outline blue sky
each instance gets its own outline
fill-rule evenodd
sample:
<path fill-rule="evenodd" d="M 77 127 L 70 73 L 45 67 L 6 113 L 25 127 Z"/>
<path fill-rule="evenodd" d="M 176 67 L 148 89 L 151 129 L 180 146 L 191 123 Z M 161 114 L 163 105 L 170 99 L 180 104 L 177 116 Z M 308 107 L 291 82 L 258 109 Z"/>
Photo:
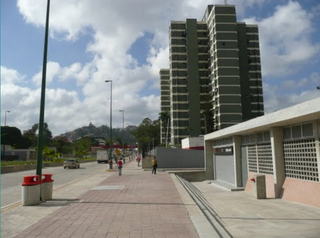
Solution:
<path fill-rule="evenodd" d="M 168 28 L 171 20 L 184 20 L 188 18 L 201 19 L 208 4 L 223 4 L 224 0 L 165 0 L 161 1 L 151 0 L 112 1 L 98 0 L 51 0 L 50 23 L 50 33 L 48 58 L 45 120 L 55 135 L 92 123 L 97 126 L 109 124 L 110 85 L 103 82 L 108 79 L 113 81 L 113 126 L 122 128 L 122 114 L 119 110 L 125 110 L 125 123 L 137 125 L 146 117 L 157 120 L 160 106 L 159 89 L 159 69 L 169 67 Z M 320 0 L 302 0 L 298 1 L 278 0 L 229 0 L 228 4 L 236 4 L 237 20 L 259 25 L 259 30 L 265 105 L 266 114 L 320 96 L 320 91 L 315 88 L 320 85 Z M 3 126 L 5 110 L 11 110 L 7 117 L 7 124 L 26 131 L 39 121 L 40 88 L 43 53 L 44 27 L 46 0 L 1 0 L 1 120 Z"/>

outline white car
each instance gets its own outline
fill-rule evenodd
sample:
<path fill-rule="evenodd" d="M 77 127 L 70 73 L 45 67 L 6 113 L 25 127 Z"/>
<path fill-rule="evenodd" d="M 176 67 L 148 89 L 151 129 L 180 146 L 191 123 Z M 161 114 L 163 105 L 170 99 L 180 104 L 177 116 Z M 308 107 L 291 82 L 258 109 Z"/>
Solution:
<path fill-rule="evenodd" d="M 80 162 L 76 159 L 68 159 L 64 161 L 63 165 L 64 169 L 69 168 L 80 168 Z"/>

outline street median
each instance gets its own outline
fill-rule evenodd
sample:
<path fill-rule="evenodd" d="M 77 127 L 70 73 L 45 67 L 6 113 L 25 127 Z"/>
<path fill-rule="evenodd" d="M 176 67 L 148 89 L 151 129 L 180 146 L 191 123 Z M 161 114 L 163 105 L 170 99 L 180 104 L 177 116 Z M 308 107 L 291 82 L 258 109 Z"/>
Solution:
<path fill-rule="evenodd" d="M 8 173 L 25 171 L 30 170 L 35 170 L 37 165 L 35 164 L 26 164 L 24 165 L 14 165 L 2 166 L 1 169 L 1 174 Z M 56 167 L 63 166 L 63 162 L 55 162 L 47 163 L 49 162 L 44 162 L 42 167 L 44 168 L 47 167 Z M 79 163 L 83 164 L 82 163 L 94 162 L 97 160 L 86 160 Z"/>

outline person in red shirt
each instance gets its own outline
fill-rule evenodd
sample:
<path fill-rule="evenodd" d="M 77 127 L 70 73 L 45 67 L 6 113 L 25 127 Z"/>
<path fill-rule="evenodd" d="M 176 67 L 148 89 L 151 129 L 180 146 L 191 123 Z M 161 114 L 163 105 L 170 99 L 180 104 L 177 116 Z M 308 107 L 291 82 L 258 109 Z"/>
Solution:
<path fill-rule="evenodd" d="M 122 169 L 123 163 L 122 158 L 120 158 L 117 163 L 118 167 L 118 172 L 120 177 L 122 174 Z"/>
<path fill-rule="evenodd" d="M 138 167 L 140 167 L 140 162 L 141 160 L 139 156 L 137 159 L 136 159 L 138 163 Z"/>

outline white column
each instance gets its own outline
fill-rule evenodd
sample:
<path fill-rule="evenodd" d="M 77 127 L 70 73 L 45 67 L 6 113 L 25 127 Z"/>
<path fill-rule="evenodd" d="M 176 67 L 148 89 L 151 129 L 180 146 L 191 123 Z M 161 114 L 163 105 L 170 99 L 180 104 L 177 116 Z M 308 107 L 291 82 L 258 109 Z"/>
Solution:
<path fill-rule="evenodd" d="M 235 184 L 236 187 L 242 187 L 242 176 L 241 159 L 241 136 L 233 136 L 233 146 L 234 164 Z"/>
<path fill-rule="evenodd" d="M 205 140 L 205 147 L 204 151 L 205 159 L 205 178 L 206 180 L 210 180 L 214 179 L 213 168 L 213 154 L 212 141 L 208 140 Z"/>
<path fill-rule="evenodd" d="M 283 129 L 279 127 L 275 127 L 271 129 L 270 133 L 271 137 L 272 155 L 273 164 L 274 182 L 274 186 L 275 198 L 281 197 L 280 196 L 282 188 L 285 178 L 285 168 L 284 164 L 283 145 Z"/>
<path fill-rule="evenodd" d="M 316 152 L 317 159 L 318 171 L 318 176 L 320 181 L 320 150 L 319 133 L 319 121 L 314 121 L 313 124 L 313 131 L 315 140 Z"/>

